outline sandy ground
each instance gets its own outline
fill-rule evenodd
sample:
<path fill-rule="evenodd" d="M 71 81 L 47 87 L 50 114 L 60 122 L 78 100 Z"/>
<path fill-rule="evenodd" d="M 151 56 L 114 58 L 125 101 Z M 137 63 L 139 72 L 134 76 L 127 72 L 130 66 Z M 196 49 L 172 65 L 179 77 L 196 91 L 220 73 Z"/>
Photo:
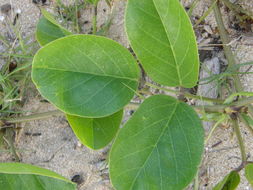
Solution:
<path fill-rule="evenodd" d="M 75 175 L 81 175 L 83 181 L 79 187 L 82 190 L 108 190 L 112 189 L 108 176 L 108 172 L 105 160 L 107 151 L 109 147 L 99 151 L 93 151 L 80 145 L 68 124 L 63 116 L 49 118 L 48 119 L 22 124 L 22 129 L 18 134 L 16 140 L 16 145 L 23 162 L 33 164 L 53 170 L 70 179 Z M 209 190 L 229 172 L 240 164 L 240 152 L 237 146 L 236 138 L 232 136 L 232 131 L 230 127 L 227 128 L 218 128 L 206 147 L 200 172 L 200 185 L 199 189 Z M 22 34 L 25 36 L 33 35 L 34 29 L 40 15 L 38 7 L 33 5 L 30 0 L 0 0 L 0 6 L 5 3 L 11 3 L 14 9 L 21 11 L 20 21 Z M 243 36 L 232 45 L 236 56 L 239 62 L 253 61 L 253 34 L 237 34 L 236 30 L 228 29 L 234 40 L 240 35 Z M 124 30 L 124 23 L 123 18 L 124 16 L 125 0 L 115 2 L 115 7 L 113 21 L 109 31 L 108 36 L 118 41 L 125 46 L 129 45 Z M 26 114 L 56 109 L 48 103 L 44 102 L 35 90 L 32 90 L 23 109 L 31 111 Z M 98 26 L 102 25 L 107 19 L 109 15 L 109 9 L 103 1 L 99 6 Z M 243 128 L 243 136 L 245 140 L 250 159 L 252 160 L 253 152 L 253 147 L 252 138 L 247 130 Z M 205 12 L 210 4 L 210 0 L 202 0 L 194 12 L 194 16 L 200 16 Z M 212 14 L 206 18 L 206 27 L 203 36 L 215 30 L 216 25 Z M 242 76 L 242 81 L 247 91 L 253 91 L 253 80 L 251 75 Z M 244 171 L 241 171 L 242 177 L 241 183 L 238 190 L 248 190 L 252 189 L 243 176 Z M 241 0 L 242 5 L 253 12 L 253 5 L 250 0 Z M 0 154 L 0 162 L 11 161 L 11 156 L 8 154 Z M 89 8 L 84 14 L 87 20 L 91 20 L 91 11 Z M 223 62 L 223 55 L 214 55 L 220 60 L 217 62 Z M 0 27 L 1 31 L 6 29 L 5 23 L 0 23 Z M 185 0 L 182 2 L 187 6 L 191 1 Z M 30 134 L 41 134 L 38 136 L 34 136 Z M 224 17 L 227 23 L 228 17 Z M 212 146 L 219 143 L 219 146 Z M 199 44 L 202 41 L 198 39 Z M 90 26 L 86 26 L 87 30 Z"/>

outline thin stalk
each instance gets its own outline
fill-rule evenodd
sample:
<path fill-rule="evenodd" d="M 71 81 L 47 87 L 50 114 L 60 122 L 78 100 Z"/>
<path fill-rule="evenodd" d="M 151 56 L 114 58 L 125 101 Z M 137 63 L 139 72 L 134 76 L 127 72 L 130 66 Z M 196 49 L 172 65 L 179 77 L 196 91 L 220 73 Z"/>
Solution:
<path fill-rule="evenodd" d="M 13 142 L 13 129 L 9 128 L 6 129 L 7 141 L 8 143 L 11 151 L 15 159 L 15 161 L 19 162 L 20 160 L 20 159 L 16 151 L 15 146 Z"/>
<path fill-rule="evenodd" d="M 245 9 L 234 3 L 232 3 L 228 0 L 222 0 L 223 2 L 226 6 L 237 14 L 237 16 L 239 16 L 239 18 L 243 19 L 243 16 L 240 15 L 242 13 L 248 16 L 249 17 L 253 18 L 253 13 L 252 13 L 249 11 Z"/>
<path fill-rule="evenodd" d="M 229 69 L 235 65 L 236 65 L 236 61 L 235 61 L 233 53 L 230 47 L 231 46 L 229 46 L 225 44 L 230 44 L 231 41 L 228 35 L 223 21 L 221 12 L 217 4 L 218 3 L 216 3 L 213 8 L 215 17 L 218 27 L 219 31 L 223 46 L 224 52 L 225 55 L 228 62 L 228 69 Z M 238 92 L 243 91 L 242 85 L 240 81 L 238 76 L 236 75 L 233 76 L 236 91 Z"/>
<path fill-rule="evenodd" d="M 52 110 L 54 111 L 50 111 L 41 113 L 33 114 L 26 116 L 19 117 L 15 118 L 10 118 L 4 119 L 4 122 L 7 124 L 19 123 L 32 121 L 37 120 L 38 120 L 46 118 L 53 116 L 55 116 L 65 114 L 59 110 Z"/>
<path fill-rule="evenodd" d="M 188 98 L 196 99 L 205 101 L 209 102 L 222 104 L 224 101 L 225 100 L 211 98 L 205 97 L 200 96 L 191 94 L 186 92 L 182 92 L 174 90 L 161 87 L 158 86 L 148 82 L 144 83 L 148 86 L 150 86 L 150 87 L 165 91 L 173 93 L 177 95 L 183 95 Z"/>
<path fill-rule="evenodd" d="M 241 135 L 241 134 L 238 122 L 237 120 L 231 119 L 232 125 L 238 140 L 240 151 L 241 153 L 242 163 L 246 163 L 247 161 L 247 157 L 245 149 L 245 147 L 242 136 Z"/>
<path fill-rule="evenodd" d="M 93 6 L 93 23 L 92 21 L 93 25 L 93 32 L 92 30 L 93 34 L 96 34 L 97 32 L 97 4 Z"/>
<path fill-rule="evenodd" d="M 205 141 L 205 146 L 207 144 L 212 135 L 215 130 L 225 119 L 226 118 L 224 114 L 221 119 L 218 120 L 212 128 Z"/>
<path fill-rule="evenodd" d="M 252 103 L 253 103 L 253 97 L 248 97 L 250 98 L 244 98 L 236 102 L 233 102 L 227 105 L 209 105 L 193 106 L 193 108 L 195 108 L 197 110 L 203 111 L 202 110 L 206 112 L 213 113 L 217 112 L 220 113 L 226 113 L 224 112 L 231 110 L 229 111 L 233 111 L 237 110 L 234 108 L 238 108 L 242 107 L 247 106 Z"/>
<path fill-rule="evenodd" d="M 192 15 L 192 13 L 195 7 L 196 7 L 200 0 L 194 0 L 191 5 L 190 10 L 189 8 L 188 13 L 189 17 L 193 16 Z"/>
<path fill-rule="evenodd" d="M 8 41 L 6 40 L 5 39 L 0 33 L 0 40 L 6 47 L 10 47 L 10 45 Z"/>
<path fill-rule="evenodd" d="M 210 113 L 225 113 L 225 109 L 230 106 L 222 105 L 202 105 L 200 106 L 192 106 L 194 109 L 200 113 L 204 113 L 202 112 L 207 113 L 205 112 Z"/>
<path fill-rule="evenodd" d="M 228 35 L 224 25 L 221 12 L 217 4 L 218 3 L 216 3 L 213 8 L 215 17 L 218 27 L 220 34 L 221 39 L 223 44 L 230 44 L 231 41 Z M 224 52 L 228 62 L 228 69 L 226 70 L 232 69 L 236 64 L 233 53 L 229 45 L 223 45 Z M 239 92 L 243 91 L 243 88 L 240 80 L 238 75 L 233 75 L 233 77 L 235 88 L 235 92 Z M 250 115 L 253 117 L 253 106 L 251 105 L 248 106 L 248 107 Z"/>
<path fill-rule="evenodd" d="M 214 6 L 217 2 L 219 0 L 213 0 L 212 4 L 211 5 L 208 9 L 204 14 L 205 15 L 201 16 L 201 18 L 197 21 L 193 27 L 195 28 L 208 16 L 211 12 Z M 215 44 L 213 45 L 218 45 L 216 44 Z M 219 44 L 218 44 L 219 46 L 221 45 Z"/>
<path fill-rule="evenodd" d="M 240 122 L 241 120 L 243 124 L 247 127 L 251 134 L 252 136 L 253 134 L 253 129 L 245 119 L 241 114 L 237 115 L 239 116 Z"/>
<path fill-rule="evenodd" d="M 236 107 L 243 106 L 247 106 L 251 104 L 252 102 L 253 104 L 253 97 L 247 97 L 249 98 L 244 98 L 238 101 L 231 104 L 233 106 L 238 106 Z"/>
<path fill-rule="evenodd" d="M 53 116 L 64 115 L 65 113 L 59 110 L 52 110 L 54 111 L 50 111 L 41 113 L 32 114 L 27 116 L 22 116 L 15 118 L 8 118 L 1 120 L 0 121 L 0 128 L 1 130 L 1 126 L 2 126 L 10 124 L 26 122 L 48 118 Z M 131 103 L 126 106 L 127 109 L 134 110 L 138 108 L 139 106 L 139 104 L 137 103 Z M 2 127 L 2 128 L 6 128 L 7 127 Z"/>
<path fill-rule="evenodd" d="M 75 0 L 75 27 L 78 34 L 80 33 L 79 21 L 78 14 L 78 4 L 77 0 Z"/>
<path fill-rule="evenodd" d="M 194 186 L 194 190 L 198 190 L 199 188 L 199 171 L 198 169 L 196 176 L 195 175 Z"/>
<path fill-rule="evenodd" d="M 63 115 L 64 113 L 59 110 L 52 110 L 54 111 L 42 112 L 44 113 L 31 114 L 31 115 L 14 118 L 7 118 L 0 120 L 0 130 L 2 125 L 3 126 L 7 124 L 19 123 L 32 121 L 47 118 L 52 116 Z M 245 106 L 251 103 L 253 103 L 253 97 L 249 97 L 227 105 L 207 105 L 197 106 L 193 106 L 194 109 L 211 113 L 224 113 L 226 109 L 226 108 L 235 107 Z M 131 103 L 126 106 L 127 109 L 132 109 L 134 110 L 138 108 L 140 104 L 136 103 Z"/>

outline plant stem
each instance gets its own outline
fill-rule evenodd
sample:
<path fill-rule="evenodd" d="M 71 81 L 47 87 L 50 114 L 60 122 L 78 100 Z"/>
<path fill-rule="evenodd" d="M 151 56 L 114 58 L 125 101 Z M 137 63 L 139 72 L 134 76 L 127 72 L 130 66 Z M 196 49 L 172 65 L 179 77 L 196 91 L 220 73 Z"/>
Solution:
<path fill-rule="evenodd" d="M 9 124 L 27 122 L 47 118 L 52 116 L 63 115 L 64 113 L 59 110 L 55 110 L 46 112 L 41 113 L 33 114 L 27 116 L 23 116 L 15 118 L 8 118 L 0 120 L 0 128 L 1 130 L 1 126 L 7 125 Z M 241 107 L 246 106 L 251 103 L 253 103 L 253 97 L 248 97 L 250 98 L 245 98 L 236 102 L 226 105 L 210 105 L 194 106 L 193 105 L 194 109 L 211 113 L 224 113 L 226 109 L 226 108 L 235 107 Z M 127 109 L 131 109 L 134 110 L 138 108 L 140 104 L 136 103 L 129 103 L 126 107 Z"/>
<path fill-rule="evenodd" d="M 231 119 L 232 125 L 238 140 L 240 151 L 241 153 L 242 163 L 246 163 L 247 159 L 245 148 L 242 136 L 241 135 L 240 129 L 239 126 L 237 119 L 236 120 L 232 119 Z"/>
<path fill-rule="evenodd" d="M 206 111 L 204 112 L 215 113 L 215 112 L 222 113 L 226 113 L 226 109 L 227 111 L 231 110 L 229 111 L 233 111 L 237 110 L 234 108 L 238 108 L 242 107 L 247 106 L 252 103 L 253 103 L 253 97 L 248 97 L 250 98 L 244 98 L 236 102 L 232 102 L 231 104 L 225 105 L 205 105 L 197 106 L 193 106 L 194 108 L 201 111 L 202 110 Z"/>
<path fill-rule="evenodd" d="M 0 128 L 1 130 L 1 126 L 17 123 L 27 122 L 37 120 L 39 120 L 51 117 L 53 116 L 64 115 L 65 113 L 59 110 L 52 110 L 54 111 L 50 111 L 41 113 L 32 114 L 27 116 L 23 116 L 15 118 L 8 118 L 1 120 L 0 121 Z M 127 109 L 134 110 L 138 108 L 139 106 L 139 104 L 137 103 L 131 103 L 126 106 Z M 6 128 L 5 126 L 4 128 Z"/>
<path fill-rule="evenodd" d="M 224 53 L 228 62 L 228 70 L 236 64 L 233 53 L 231 49 L 228 44 L 231 42 L 231 41 L 227 33 L 222 17 L 221 12 L 217 4 L 218 3 L 216 3 L 213 8 L 215 17 L 218 27 L 218 28 L 220 35 L 221 40 L 223 45 Z M 236 91 L 238 92 L 243 91 L 243 89 L 240 81 L 238 76 L 236 75 L 233 76 Z"/>
<path fill-rule="evenodd" d="M 222 104 L 224 101 L 225 100 L 211 98 L 205 97 L 200 96 L 191 94 L 186 92 L 182 92 L 170 89 L 164 88 L 165 87 L 160 87 L 151 83 L 148 82 L 144 83 L 148 86 L 150 86 L 150 87 L 165 91 L 173 93 L 177 95 L 184 95 L 184 96 L 189 98 L 201 100 L 209 102 L 218 103 Z"/>
<path fill-rule="evenodd" d="M 15 118 L 8 118 L 3 121 L 7 124 L 19 123 L 32 121 L 37 120 L 38 120 L 46 118 L 53 116 L 65 114 L 59 110 L 52 110 L 54 111 L 50 111 L 41 113 L 33 114 L 26 116 L 19 117 Z"/>
<path fill-rule="evenodd" d="M 226 56 L 228 62 L 228 66 L 229 65 L 227 70 L 231 69 L 232 68 L 233 70 L 233 66 L 236 65 L 236 61 L 235 61 L 233 53 L 230 47 L 227 45 L 225 44 L 229 44 L 231 40 L 230 39 L 225 28 L 222 18 L 221 12 L 217 4 L 217 2 L 214 6 L 214 13 L 215 17 L 218 27 L 223 46 L 225 56 Z M 235 88 L 235 92 L 239 92 L 243 91 L 243 88 L 238 75 L 233 75 L 233 77 Z M 253 116 L 253 106 L 251 105 L 248 106 L 248 107 L 250 115 Z"/>
<path fill-rule="evenodd" d="M 212 4 L 211 5 L 208 9 L 204 14 L 205 15 L 201 16 L 200 20 L 199 18 L 198 20 L 193 27 L 195 28 L 208 16 L 211 12 L 214 6 L 217 2 L 219 0 L 213 0 Z"/>
<path fill-rule="evenodd" d="M 212 128 L 205 141 L 205 145 L 207 145 L 208 142 L 215 130 L 226 118 L 224 114 L 215 124 Z"/>
<path fill-rule="evenodd" d="M 74 22 L 76 30 L 79 35 L 80 31 L 79 22 L 78 13 L 79 15 L 78 10 L 78 4 L 77 0 L 75 0 L 74 4 L 75 8 L 75 20 L 74 18 L 75 22 L 75 24 Z"/>
<path fill-rule="evenodd" d="M 196 7 L 200 0 L 194 0 L 191 5 L 189 11 L 188 9 L 188 14 L 190 18 L 192 15 L 192 13 L 195 7 Z"/>
<path fill-rule="evenodd" d="M 243 124 L 247 127 L 251 134 L 252 136 L 253 134 L 253 129 L 250 125 L 241 114 L 237 115 L 239 116 L 240 122 L 241 120 Z"/>
<path fill-rule="evenodd" d="M 231 105 L 239 107 L 240 106 L 247 106 L 251 104 L 252 102 L 253 104 L 253 97 L 249 97 L 247 98 L 243 98 L 238 101 L 231 104 Z"/>
<path fill-rule="evenodd" d="M 95 34 L 97 33 L 97 5 L 98 4 L 94 5 L 93 10 L 93 28 L 92 33 Z"/>
<path fill-rule="evenodd" d="M 194 186 L 194 190 L 198 190 L 199 188 L 199 171 L 198 169 L 196 176 L 195 175 Z"/>
<path fill-rule="evenodd" d="M 19 162 L 20 160 L 19 156 L 18 155 L 16 152 L 15 146 L 13 142 L 13 129 L 9 128 L 6 129 L 7 140 L 12 153 L 15 159 L 15 161 Z"/>
<path fill-rule="evenodd" d="M 253 13 L 252 13 L 249 11 L 245 9 L 234 3 L 232 3 L 228 0 L 222 0 L 225 5 L 231 10 L 235 12 L 240 19 L 243 19 L 243 16 L 240 14 L 244 14 L 251 18 L 253 18 Z"/>
<path fill-rule="evenodd" d="M 203 112 L 212 113 L 225 113 L 225 109 L 230 106 L 224 105 L 202 105 L 200 106 L 191 106 L 196 110 L 201 112 L 199 113 Z"/>

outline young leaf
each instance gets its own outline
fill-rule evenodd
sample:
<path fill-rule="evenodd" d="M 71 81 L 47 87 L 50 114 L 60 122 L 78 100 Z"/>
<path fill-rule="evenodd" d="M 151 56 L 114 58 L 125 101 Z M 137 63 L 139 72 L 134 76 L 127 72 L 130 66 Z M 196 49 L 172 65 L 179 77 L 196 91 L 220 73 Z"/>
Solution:
<path fill-rule="evenodd" d="M 240 182 L 240 178 L 239 174 L 235 171 L 230 172 L 226 177 L 225 175 L 225 178 L 214 187 L 213 190 L 235 190 L 239 184 Z"/>
<path fill-rule="evenodd" d="M 156 82 L 164 85 L 173 86 L 180 86 L 190 88 L 196 85 L 198 78 L 199 62 L 197 46 L 193 29 L 189 18 L 178 0 L 128 0 L 126 15 L 126 30 L 132 47 L 148 75 Z"/>
<path fill-rule="evenodd" d="M 52 189 L 57 190 L 74 190 L 76 189 L 76 185 L 72 182 L 68 180 L 56 173 L 46 169 L 41 168 L 31 165 L 19 163 L 0 163 L 0 189 L 17 190 L 29 190 L 27 189 L 40 190 Z"/>
<path fill-rule="evenodd" d="M 62 37 L 73 34 L 64 28 L 59 24 L 57 22 L 50 13 L 49 13 L 43 9 L 42 8 L 42 12 L 43 16 L 39 21 L 37 25 L 36 32 L 36 38 L 40 45 L 43 46 L 50 42 Z"/>
<path fill-rule="evenodd" d="M 120 111 L 110 116 L 108 116 L 104 118 L 85 118 L 76 116 L 68 115 L 67 114 L 67 119 L 71 126 L 75 134 L 81 142 L 81 143 L 90 148 L 95 150 L 100 149 L 104 147 L 109 143 L 110 143 L 115 136 L 119 128 L 122 118 L 123 114 L 123 110 Z"/>
<path fill-rule="evenodd" d="M 59 109 L 68 114 L 84 117 L 98 118 L 111 115 L 122 109 L 133 97 L 138 85 L 139 73 L 139 69 L 134 58 L 127 49 L 115 42 L 107 38 L 90 35 L 71 35 L 54 41 L 41 48 L 34 57 L 32 69 L 32 78 L 38 89 L 41 94 Z"/>
<path fill-rule="evenodd" d="M 249 164 L 247 164 L 245 168 L 245 175 L 248 181 L 251 185 L 253 188 L 253 164 L 251 163 Z"/>
<path fill-rule="evenodd" d="M 201 160 L 201 156 L 203 152 L 204 134 L 200 119 L 192 108 L 186 104 L 166 95 L 156 95 L 147 99 L 141 104 L 139 108 L 126 124 L 119 132 L 113 145 L 110 155 L 110 176 L 114 187 L 118 190 L 135 190 L 146 189 L 159 190 L 163 189 L 170 190 L 181 190 L 191 182 L 195 175 Z"/>

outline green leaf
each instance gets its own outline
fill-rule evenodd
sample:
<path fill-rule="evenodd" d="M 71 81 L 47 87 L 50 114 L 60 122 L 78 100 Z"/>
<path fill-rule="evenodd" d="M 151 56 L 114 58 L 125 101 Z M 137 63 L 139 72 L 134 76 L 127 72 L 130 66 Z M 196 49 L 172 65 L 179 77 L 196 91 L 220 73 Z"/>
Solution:
<path fill-rule="evenodd" d="M 157 95 L 146 99 L 132 117 L 119 132 L 113 145 L 110 155 L 110 176 L 114 187 L 118 190 L 142 190 L 146 189 L 159 190 L 163 189 L 170 190 L 180 190 L 187 186 L 192 180 L 196 173 L 201 160 L 201 156 L 203 152 L 204 134 L 199 117 L 191 107 L 171 97 L 164 95 Z"/>
<path fill-rule="evenodd" d="M 225 175 L 225 178 L 214 187 L 213 190 L 235 190 L 239 184 L 240 182 L 240 178 L 239 174 L 235 171 L 230 172 L 226 177 Z"/>
<path fill-rule="evenodd" d="M 168 86 L 180 86 L 190 88 L 196 85 L 198 80 L 199 66 L 198 50 L 194 33 L 191 23 L 184 9 L 178 0 L 128 0 L 128 4 L 126 14 L 126 29 L 131 45 L 133 49 L 148 75 L 156 82 Z"/>
<path fill-rule="evenodd" d="M 251 163 L 249 164 L 247 164 L 245 168 L 245 175 L 248 181 L 251 185 L 253 188 L 253 164 Z"/>
<path fill-rule="evenodd" d="M 13 190 L 26 190 L 30 189 L 35 190 L 47 190 L 51 189 L 58 190 L 73 190 L 77 189 L 75 184 L 56 173 L 46 169 L 41 168 L 31 165 L 19 163 L 0 163 L 0 189 Z"/>
<path fill-rule="evenodd" d="M 39 21 L 37 25 L 36 32 L 36 38 L 40 45 L 43 46 L 50 42 L 62 37 L 73 34 L 64 28 L 59 24 L 57 22 L 50 13 L 49 13 L 43 9 L 41 10 L 43 15 L 43 16 Z"/>
<path fill-rule="evenodd" d="M 134 58 L 128 50 L 119 44 L 107 38 L 90 35 L 71 35 L 54 41 L 41 48 L 34 57 L 32 71 L 32 78 L 40 93 L 53 104 L 62 111 L 68 114 L 84 117 L 98 118 L 108 116 L 120 110 L 130 102 L 138 86 L 139 72 L 138 66 Z"/>
<path fill-rule="evenodd" d="M 110 116 L 108 116 L 104 118 L 85 118 L 76 116 L 68 115 L 67 114 L 67 119 L 75 134 L 81 142 L 81 143 L 90 148 L 95 150 L 100 149 L 104 147 L 110 143 L 115 136 L 119 128 L 122 118 L 123 114 L 123 110 L 120 111 Z"/>

